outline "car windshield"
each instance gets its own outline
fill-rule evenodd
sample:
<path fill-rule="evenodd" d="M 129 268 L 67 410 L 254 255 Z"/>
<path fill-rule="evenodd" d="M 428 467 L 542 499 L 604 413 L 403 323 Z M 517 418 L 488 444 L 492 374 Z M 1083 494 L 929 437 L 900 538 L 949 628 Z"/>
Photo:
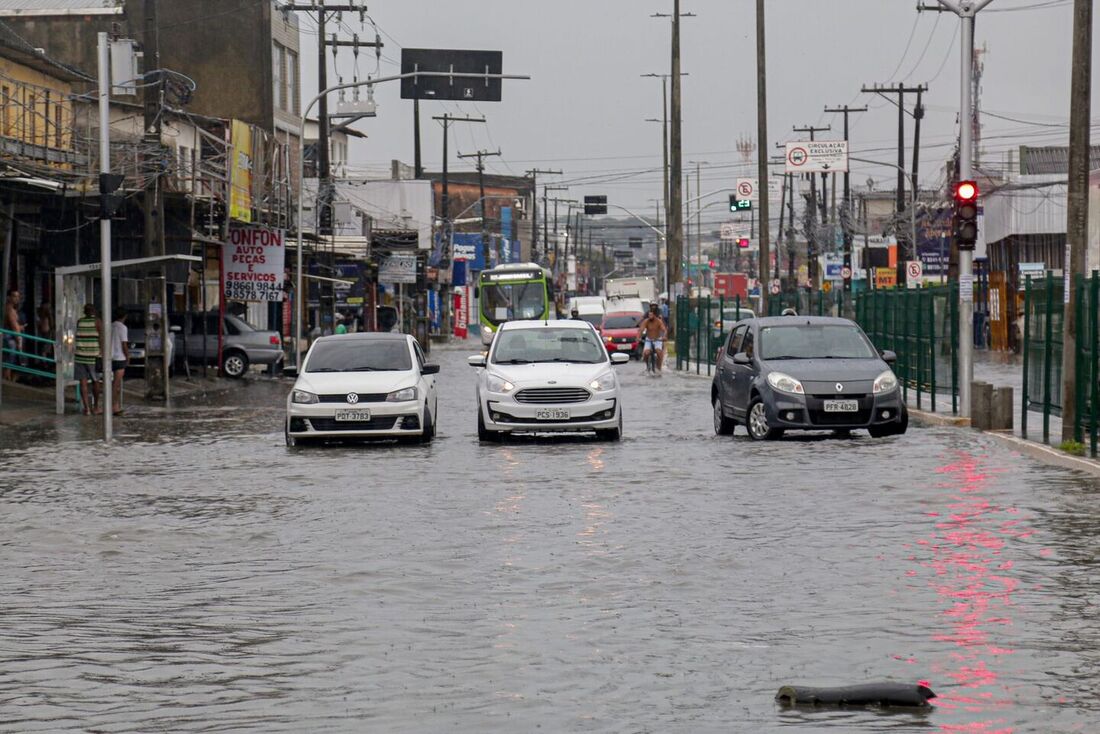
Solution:
<path fill-rule="evenodd" d="M 595 364 L 607 361 L 606 351 L 592 330 L 585 328 L 539 328 L 507 330 L 500 332 L 496 337 L 492 360 L 495 364 L 518 364 L 552 362 Z"/>
<path fill-rule="evenodd" d="M 622 316 L 614 316 L 606 318 L 603 323 L 603 329 L 631 329 L 639 327 L 642 319 L 641 315 L 624 315 Z"/>
<path fill-rule="evenodd" d="M 873 359 L 878 355 L 862 332 L 855 325 L 829 324 L 797 324 L 799 325 L 765 327 L 761 329 L 758 349 L 763 360 L 803 359 Z"/>
<path fill-rule="evenodd" d="M 543 317 L 545 308 L 545 290 L 542 282 L 530 282 L 519 284 L 491 284 L 481 286 L 482 311 L 485 317 L 493 324 L 500 324 L 510 320 L 535 319 Z"/>
<path fill-rule="evenodd" d="M 338 339 L 317 342 L 310 354 L 306 366 L 306 373 L 344 372 L 407 371 L 413 367 L 407 341 L 392 339 L 382 340 Z"/>

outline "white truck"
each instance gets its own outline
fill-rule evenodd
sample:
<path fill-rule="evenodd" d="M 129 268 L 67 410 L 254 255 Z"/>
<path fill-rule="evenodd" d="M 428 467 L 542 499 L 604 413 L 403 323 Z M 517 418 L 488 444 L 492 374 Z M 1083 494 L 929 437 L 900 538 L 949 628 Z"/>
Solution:
<path fill-rule="evenodd" d="M 604 289 L 605 295 L 608 300 L 639 299 L 647 306 L 657 301 L 658 292 L 655 279 L 650 277 L 637 277 L 635 278 L 623 278 L 609 279 L 605 282 Z M 613 310 L 609 304 L 608 311 Z"/>

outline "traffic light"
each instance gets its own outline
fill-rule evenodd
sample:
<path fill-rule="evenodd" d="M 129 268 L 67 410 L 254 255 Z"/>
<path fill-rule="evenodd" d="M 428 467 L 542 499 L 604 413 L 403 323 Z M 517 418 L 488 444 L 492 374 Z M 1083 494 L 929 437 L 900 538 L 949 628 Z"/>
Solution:
<path fill-rule="evenodd" d="M 715 260 L 711 259 L 708 261 L 708 265 L 711 270 L 716 270 L 717 268 L 717 264 Z"/>
<path fill-rule="evenodd" d="M 729 197 L 729 207 L 731 212 L 751 211 L 753 208 L 751 199 L 741 199 L 735 194 L 731 194 Z"/>
<path fill-rule="evenodd" d="M 738 239 L 738 247 L 742 249 L 746 249 L 750 247 L 750 242 L 749 238 L 742 237 Z"/>
<path fill-rule="evenodd" d="M 974 250 L 978 235 L 978 203 L 979 191 L 976 182 L 968 180 L 958 182 L 954 188 L 954 201 L 953 234 L 959 250 Z"/>

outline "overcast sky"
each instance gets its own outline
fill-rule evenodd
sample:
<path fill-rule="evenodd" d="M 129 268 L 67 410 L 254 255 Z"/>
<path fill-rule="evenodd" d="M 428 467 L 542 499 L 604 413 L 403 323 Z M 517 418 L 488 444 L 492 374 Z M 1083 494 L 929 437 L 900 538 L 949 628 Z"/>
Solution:
<path fill-rule="evenodd" d="M 602 192 L 615 202 L 650 214 L 661 191 L 660 125 L 644 121 L 661 116 L 660 80 L 640 78 L 640 74 L 669 72 L 669 20 L 649 17 L 655 12 L 671 12 L 672 0 L 372 0 L 368 8 L 385 41 L 382 73 L 397 73 L 401 46 L 503 50 L 505 73 L 531 74 L 531 81 L 505 81 L 503 102 L 478 105 L 430 102 L 421 107 L 425 168 L 438 170 L 441 158 L 441 131 L 429 116 L 446 112 L 488 117 L 488 125 L 459 124 L 453 130 L 451 153 L 500 148 L 504 157 L 489 160 L 493 172 L 521 174 L 532 167 L 562 169 L 571 199 Z M 896 161 L 897 109 L 883 98 L 859 93 L 863 84 L 929 83 L 921 145 L 922 186 L 935 186 L 956 139 L 959 92 L 959 19 L 951 13 L 915 12 L 913 0 L 768 0 L 768 146 L 797 138 L 791 126 L 833 124 L 833 137 L 841 138 L 841 116 L 822 113 L 825 106 L 871 106 L 870 112 L 852 116 L 852 154 L 876 160 Z M 983 117 L 985 162 L 1000 164 L 1006 150 L 1019 145 L 1064 143 L 1068 129 L 1072 6 L 1071 0 L 995 0 L 978 18 L 976 43 L 988 47 L 981 102 L 985 112 L 1009 118 Z M 756 169 L 743 166 L 736 145 L 739 137 L 756 138 L 755 16 L 753 0 L 682 0 L 682 11 L 698 14 L 683 20 L 684 120 L 684 161 L 703 161 L 703 191 L 721 188 Z M 413 163 L 412 103 L 400 99 L 397 83 L 378 87 L 379 117 L 356 124 L 370 139 L 353 145 L 352 168 L 370 174 L 387 172 L 391 158 Z M 316 37 L 314 24 L 302 17 L 303 99 L 316 94 Z M 853 163 L 853 185 L 874 176 L 878 188 L 894 188 L 895 170 Z M 348 81 L 356 69 L 350 50 L 341 49 L 336 69 Z M 375 71 L 375 58 L 366 51 L 358 63 L 360 77 Z M 345 14 L 345 38 L 359 29 L 358 17 Z M 913 122 L 908 120 L 906 162 L 909 166 Z M 451 161 L 455 168 L 471 168 L 471 161 Z M 1100 74 L 1094 74 L 1094 97 L 1100 92 Z M 706 221 L 723 218 L 716 206 Z"/>

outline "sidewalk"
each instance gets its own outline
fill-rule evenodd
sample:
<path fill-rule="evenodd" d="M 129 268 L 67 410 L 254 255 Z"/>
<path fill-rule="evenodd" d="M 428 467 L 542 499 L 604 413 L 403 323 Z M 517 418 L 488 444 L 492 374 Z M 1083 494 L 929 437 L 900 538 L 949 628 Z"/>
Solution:
<path fill-rule="evenodd" d="M 19 425 L 47 416 L 55 416 L 55 389 L 53 385 L 35 386 L 20 383 L 4 382 L 0 407 L 0 425 Z M 211 377 L 203 378 L 199 372 L 191 377 L 175 376 L 170 379 L 171 401 L 182 401 L 206 397 L 240 387 L 241 381 Z M 157 401 L 146 401 L 145 396 L 145 384 L 143 378 L 129 378 L 123 382 L 123 405 L 162 405 Z M 71 387 L 66 391 L 66 414 L 79 414 L 81 408 L 76 404 L 75 389 Z M 270 379 L 256 372 L 253 379 Z"/>

